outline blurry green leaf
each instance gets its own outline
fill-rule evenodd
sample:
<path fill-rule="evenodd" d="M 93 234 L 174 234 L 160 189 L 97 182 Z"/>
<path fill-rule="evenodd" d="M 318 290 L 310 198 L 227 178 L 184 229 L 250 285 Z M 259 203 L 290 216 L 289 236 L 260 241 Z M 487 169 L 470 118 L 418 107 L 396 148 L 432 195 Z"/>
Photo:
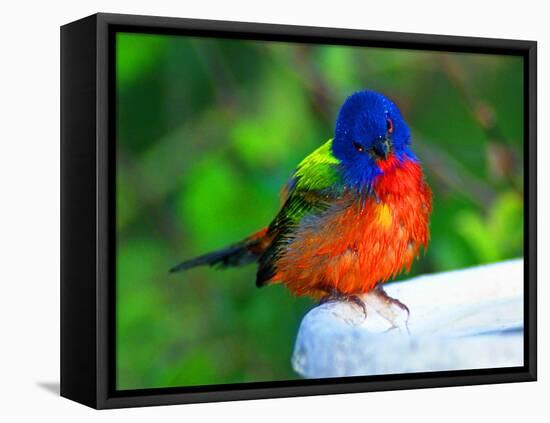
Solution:
<path fill-rule="evenodd" d="M 355 56 L 352 50 L 339 47 L 334 46 L 330 47 L 317 48 L 319 59 L 318 68 L 326 77 L 331 87 L 337 88 L 339 92 L 353 92 L 359 89 L 360 84 L 356 74 L 361 71 L 355 65 Z"/>
<path fill-rule="evenodd" d="M 491 239 L 489 230 L 486 228 L 485 223 L 479 215 L 472 211 L 464 211 L 457 216 L 457 228 L 476 253 L 481 262 L 493 262 L 498 260 L 500 254 L 498 248 Z"/>
<path fill-rule="evenodd" d="M 285 70 L 277 70 L 270 69 L 265 76 L 265 80 L 260 92 L 260 97 L 252 109 L 252 114 L 248 116 L 242 116 L 234 126 L 230 135 L 234 145 L 240 156 L 250 167 L 272 167 L 290 157 L 294 157 L 297 165 L 299 153 L 305 152 L 298 147 L 311 143 L 312 138 L 319 146 L 331 136 L 326 134 L 326 139 L 315 140 L 315 133 L 311 128 L 312 124 L 308 108 L 307 101 L 295 75 Z"/>
<path fill-rule="evenodd" d="M 515 192 L 508 192 L 500 195 L 492 206 L 488 216 L 484 218 L 472 211 L 464 211 L 457 216 L 456 224 L 458 232 L 462 235 L 476 253 L 482 263 L 506 259 L 521 255 L 521 250 L 523 235 L 523 207 L 522 200 Z"/>
<path fill-rule="evenodd" d="M 178 198 L 178 214 L 188 226 L 191 244 L 195 253 L 203 253 L 209 249 L 220 248 L 224 247 L 228 244 L 238 241 L 267 225 L 269 221 L 261 217 L 275 212 L 268 203 L 251 203 L 255 197 L 250 184 L 233 166 L 220 155 L 205 158 L 194 166 L 186 176 L 185 182 L 186 188 Z M 275 204 L 278 199 L 274 198 Z"/>
<path fill-rule="evenodd" d="M 126 86 L 131 83 L 141 74 L 153 68 L 157 59 L 162 52 L 167 40 L 166 36 L 147 34 L 117 33 L 116 38 L 117 48 L 116 46 L 117 85 Z"/>
<path fill-rule="evenodd" d="M 491 223 L 492 237 L 499 240 L 502 246 L 502 250 L 507 254 L 513 253 L 514 250 L 520 250 L 523 242 L 523 198 L 515 192 L 509 191 L 500 195 L 491 211 L 490 219 Z"/>
<path fill-rule="evenodd" d="M 161 376 L 156 383 L 159 386 L 171 387 L 200 385 L 204 383 L 204 380 L 214 380 L 220 371 L 216 367 L 217 360 L 207 352 L 194 350 L 187 354 L 185 358 L 174 364 L 174 366 L 164 370 L 159 376 Z"/>
<path fill-rule="evenodd" d="M 119 167 L 117 170 L 116 202 L 117 228 L 118 230 L 122 229 L 133 216 L 136 210 L 137 204 L 134 188 L 130 182 L 127 174 Z"/>

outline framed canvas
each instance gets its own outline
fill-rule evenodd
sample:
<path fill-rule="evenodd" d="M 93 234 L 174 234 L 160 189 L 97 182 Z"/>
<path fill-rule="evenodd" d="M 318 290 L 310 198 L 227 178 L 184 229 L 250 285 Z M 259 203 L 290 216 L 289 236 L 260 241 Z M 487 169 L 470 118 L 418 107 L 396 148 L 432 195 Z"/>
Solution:
<path fill-rule="evenodd" d="M 528 381 L 536 379 L 536 42 L 524 41 L 108 14 L 96 14 L 61 27 L 61 395 L 95 408 L 107 408 Z"/>

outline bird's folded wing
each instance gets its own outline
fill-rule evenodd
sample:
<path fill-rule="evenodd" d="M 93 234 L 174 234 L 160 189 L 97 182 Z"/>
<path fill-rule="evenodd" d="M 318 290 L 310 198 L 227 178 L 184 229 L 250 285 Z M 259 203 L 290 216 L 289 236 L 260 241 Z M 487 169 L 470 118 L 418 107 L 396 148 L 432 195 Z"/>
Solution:
<path fill-rule="evenodd" d="M 285 248 L 292 239 L 299 224 L 306 217 L 320 214 L 328 208 L 333 200 L 342 194 L 343 188 L 338 169 L 339 161 L 332 155 L 332 140 L 329 140 L 304 159 L 298 166 L 295 172 L 283 191 L 283 206 L 268 228 L 267 235 L 271 237 L 272 241 L 260 258 L 256 282 L 257 286 L 262 286 L 269 282 L 276 274 L 276 263 L 284 252 Z"/>

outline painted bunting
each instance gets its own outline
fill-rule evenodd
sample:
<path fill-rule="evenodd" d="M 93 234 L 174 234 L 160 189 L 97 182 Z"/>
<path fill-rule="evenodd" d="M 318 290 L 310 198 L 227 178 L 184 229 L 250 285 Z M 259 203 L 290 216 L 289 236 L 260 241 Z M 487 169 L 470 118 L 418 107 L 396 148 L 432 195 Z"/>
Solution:
<path fill-rule="evenodd" d="M 336 121 L 334 137 L 315 150 L 300 163 L 282 191 L 282 207 L 269 226 L 230 246 L 183 262 L 170 270 L 174 272 L 202 265 L 221 267 L 238 266 L 254 262 L 258 263 L 256 282 L 257 287 L 281 282 L 297 296 L 305 295 L 320 299 L 346 299 L 358 304 L 367 312 L 358 295 L 378 291 L 384 298 L 407 310 L 406 306 L 385 294 L 381 288 L 382 284 L 410 267 L 421 248 L 426 248 L 429 238 L 429 217 L 431 210 L 431 191 L 425 181 L 419 161 L 410 148 L 410 132 L 397 106 L 385 96 L 377 92 L 364 90 L 353 94 L 342 105 Z"/>

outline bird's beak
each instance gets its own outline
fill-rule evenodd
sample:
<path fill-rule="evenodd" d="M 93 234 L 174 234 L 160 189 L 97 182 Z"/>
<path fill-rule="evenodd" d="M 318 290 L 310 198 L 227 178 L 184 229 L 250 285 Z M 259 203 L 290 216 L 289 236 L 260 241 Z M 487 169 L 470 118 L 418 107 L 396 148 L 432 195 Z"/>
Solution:
<path fill-rule="evenodd" d="M 386 136 L 387 137 L 381 137 L 376 140 L 373 145 L 372 149 L 375 155 L 379 158 L 386 160 L 391 152 L 392 150 L 392 142 L 390 137 Z"/>

